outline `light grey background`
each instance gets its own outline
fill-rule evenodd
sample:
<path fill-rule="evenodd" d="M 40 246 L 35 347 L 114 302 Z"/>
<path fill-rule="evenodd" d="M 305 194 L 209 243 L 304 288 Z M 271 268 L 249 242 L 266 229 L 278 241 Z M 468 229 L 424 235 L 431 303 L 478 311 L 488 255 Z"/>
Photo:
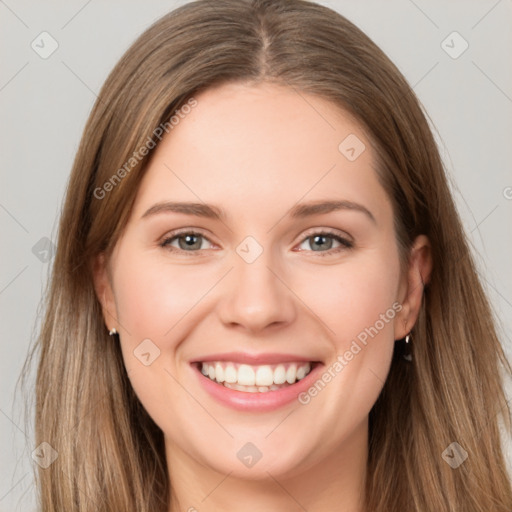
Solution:
<path fill-rule="evenodd" d="M 0 223 L 2 247 L 0 265 L 0 511 L 36 510 L 32 477 L 32 426 L 23 423 L 23 394 L 15 392 L 16 381 L 38 323 L 38 307 L 49 266 L 44 237 L 56 241 L 56 223 L 71 166 L 88 113 L 107 74 L 133 40 L 157 18 L 185 2 L 155 1 L 148 3 L 140 1 L 63 0 L 48 2 L 21 0 L 0 0 L 0 110 L 1 150 Z M 385 1 L 329 1 L 319 2 L 336 9 L 358 25 L 391 57 L 412 85 L 431 118 L 453 186 L 455 198 L 479 263 L 480 271 L 500 323 L 505 350 L 512 357 L 512 222 L 512 58 L 512 0 L 450 1 L 403 0 Z M 51 40 L 40 41 L 45 30 L 58 42 L 58 49 L 45 60 L 32 49 L 31 42 L 48 51 Z M 465 42 L 457 36 L 448 36 L 456 30 L 470 46 L 457 58 L 452 58 L 445 50 L 458 54 Z M 512 460 L 511 444 L 506 440 L 508 460 Z"/>

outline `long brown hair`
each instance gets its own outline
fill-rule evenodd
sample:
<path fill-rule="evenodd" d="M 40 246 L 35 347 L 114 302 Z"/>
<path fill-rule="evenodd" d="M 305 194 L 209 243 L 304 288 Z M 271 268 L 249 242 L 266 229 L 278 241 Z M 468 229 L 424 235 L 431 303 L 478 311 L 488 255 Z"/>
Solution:
<path fill-rule="evenodd" d="M 325 7 L 301 0 L 202 0 L 182 6 L 157 21 L 129 48 L 104 84 L 88 120 L 73 167 L 60 223 L 57 249 L 41 333 L 33 352 L 38 351 L 39 363 L 36 386 L 36 445 L 47 441 L 59 454 L 53 465 L 37 472 L 41 511 L 168 511 L 170 488 L 162 432 L 145 411 L 131 387 L 118 345 L 108 336 L 93 285 L 91 262 L 99 253 L 109 254 L 124 228 L 150 155 L 137 160 L 101 199 L 97 193 L 149 139 L 157 143 L 154 130 L 197 93 L 213 85 L 235 81 L 248 83 L 271 82 L 325 98 L 353 114 L 366 130 L 378 155 L 378 175 L 393 204 L 396 236 L 403 262 L 416 235 L 427 234 L 432 246 L 433 268 L 413 335 L 413 362 L 395 356 L 385 386 L 370 414 L 369 451 L 366 495 L 367 511 L 511 512 L 512 492 L 500 442 L 499 419 L 510 429 L 510 416 L 499 371 L 511 371 L 496 333 L 492 311 L 480 282 L 449 188 L 440 156 L 420 104 L 400 72 L 367 36 L 341 15 Z M 466 462 L 453 469 L 441 455 L 455 441 L 469 454 Z"/>

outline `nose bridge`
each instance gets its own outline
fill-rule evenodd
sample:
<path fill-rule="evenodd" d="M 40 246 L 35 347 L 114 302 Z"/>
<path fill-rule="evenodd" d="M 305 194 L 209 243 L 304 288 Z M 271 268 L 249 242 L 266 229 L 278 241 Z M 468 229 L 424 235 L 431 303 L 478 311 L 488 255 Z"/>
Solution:
<path fill-rule="evenodd" d="M 294 310 L 292 294 L 283 282 L 278 270 L 270 249 L 265 249 L 254 237 L 247 237 L 237 247 L 234 262 L 234 268 L 232 272 L 228 294 L 221 310 L 222 321 L 231 324 L 239 324 L 252 331 L 264 329 L 267 325 L 290 322 L 293 318 Z"/>

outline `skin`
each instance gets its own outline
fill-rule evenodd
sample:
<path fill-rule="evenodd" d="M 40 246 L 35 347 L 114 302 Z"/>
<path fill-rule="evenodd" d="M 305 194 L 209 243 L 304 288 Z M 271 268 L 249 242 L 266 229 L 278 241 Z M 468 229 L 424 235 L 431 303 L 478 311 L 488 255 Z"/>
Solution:
<path fill-rule="evenodd" d="M 172 489 L 171 511 L 238 511 L 242 502 L 244 511 L 364 511 L 361 501 L 367 458 L 368 415 L 381 390 L 389 370 L 395 340 L 410 332 L 418 316 L 424 284 L 432 271 L 428 239 L 421 234 L 413 245 L 408 269 L 401 273 L 390 201 L 376 177 L 373 148 L 359 124 L 344 111 L 325 100 L 281 86 L 229 84 L 204 91 L 196 97 L 198 104 L 158 145 L 142 181 L 130 219 L 108 262 L 100 255 L 96 264 L 95 284 L 107 327 L 118 329 L 124 360 L 134 389 L 149 414 L 164 432 Z M 307 406 L 295 402 L 271 412 L 251 413 L 237 411 L 218 403 L 203 390 L 189 362 L 198 356 L 230 351 L 295 353 L 332 365 L 360 333 L 373 324 L 395 303 L 403 307 Z M 151 206 L 164 201 L 188 201 L 213 204 L 226 210 L 223 221 L 170 212 L 140 218 Z M 374 216 L 375 222 L 361 212 L 348 209 L 292 220 L 286 212 L 298 203 L 327 199 L 348 200 L 365 206 Z M 170 244 L 175 250 L 159 245 L 174 229 L 191 228 L 205 235 L 187 252 L 175 237 Z M 349 134 L 355 134 L 367 149 L 352 163 L 337 148 Z M 250 265 L 236 253 L 237 246 L 249 235 L 264 249 L 261 255 Z M 161 354 L 147 367 L 132 354 L 142 340 L 150 338 Z M 248 440 L 257 446 L 263 457 L 251 469 L 244 466 L 236 454 Z M 353 242 L 353 248 L 346 248 L 329 236 L 319 249 L 312 236 L 328 228 Z"/>

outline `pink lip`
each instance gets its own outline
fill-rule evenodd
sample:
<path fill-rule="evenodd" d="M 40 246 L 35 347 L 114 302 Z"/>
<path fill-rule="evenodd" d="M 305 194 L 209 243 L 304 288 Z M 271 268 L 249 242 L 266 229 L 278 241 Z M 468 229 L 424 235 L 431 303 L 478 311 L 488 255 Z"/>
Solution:
<path fill-rule="evenodd" d="M 229 361 L 244 364 L 255 365 L 274 364 L 290 362 L 310 362 L 316 360 L 313 358 L 309 358 L 291 354 L 264 353 L 258 354 L 253 354 L 238 352 L 211 354 L 206 356 L 194 359 L 193 363 L 217 361 Z"/>
<path fill-rule="evenodd" d="M 298 399 L 298 395 L 304 392 L 318 379 L 324 365 L 321 363 L 316 364 L 307 376 L 294 384 L 275 391 L 253 393 L 234 390 L 226 387 L 222 384 L 217 383 L 202 374 L 198 364 L 191 364 L 197 374 L 201 384 L 210 395 L 219 402 L 230 407 L 240 411 L 253 412 L 263 412 L 275 410 L 288 404 Z M 291 361 L 298 360 L 291 358 Z M 214 357 L 213 360 L 219 360 Z"/>

